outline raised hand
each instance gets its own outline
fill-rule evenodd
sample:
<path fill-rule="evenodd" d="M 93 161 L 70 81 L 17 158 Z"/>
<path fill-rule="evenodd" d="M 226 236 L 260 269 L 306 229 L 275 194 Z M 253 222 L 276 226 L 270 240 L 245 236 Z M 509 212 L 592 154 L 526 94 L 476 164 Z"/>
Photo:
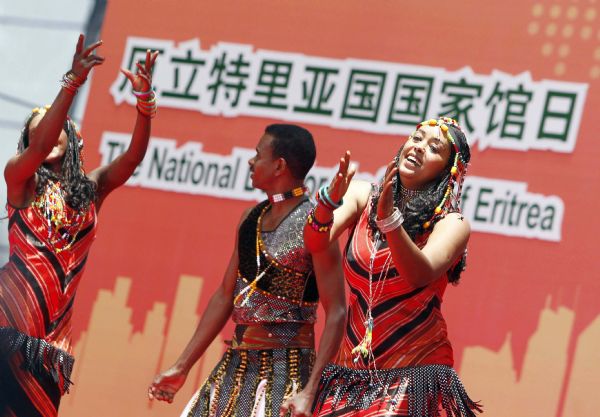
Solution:
<path fill-rule="evenodd" d="M 187 373 L 173 367 L 165 371 L 155 377 L 148 390 L 148 395 L 149 399 L 156 399 L 160 401 L 165 401 L 172 404 L 175 395 L 183 385 L 187 377 Z"/>
<path fill-rule="evenodd" d="M 148 49 L 146 52 L 146 58 L 143 66 L 138 60 L 136 64 L 137 69 L 135 74 L 128 70 L 121 68 L 121 72 L 127 77 L 131 84 L 134 91 L 143 92 L 149 91 L 152 86 L 152 70 L 159 52 L 157 51 L 152 52 Z"/>
<path fill-rule="evenodd" d="M 328 189 L 328 193 L 331 200 L 337 203 L 342 199 L 345 194 L 356 171 L 356 167 L 354 164 L 350 165 L 350 158 L 351 156 L 350 151 L 346 151 L 344 156 L 340 159 L 339 168 Z"/>
<path fill-rule="evenodd" d="M 104 62 L 105 58 L 97 55 L 93 52 L 103 44 L 101 40 L 85 48 L 84 49 L 85 36 L 80 33 L 77 44 L 75 53 L 73 57 L 71 72 L 82 82 L 86 79 L 89 73 L 94 66 L 100 65 Z"/>
<path fill-rule="evenodd" d="M 388 164 L 382 185 L 382 189 L 377 206 L 377 219 L 383 219 L 388 217 L 391 215 L 394 208 L 393 189 L 394 178 L 398 172 L 398 168 L 394 160 Z"/>

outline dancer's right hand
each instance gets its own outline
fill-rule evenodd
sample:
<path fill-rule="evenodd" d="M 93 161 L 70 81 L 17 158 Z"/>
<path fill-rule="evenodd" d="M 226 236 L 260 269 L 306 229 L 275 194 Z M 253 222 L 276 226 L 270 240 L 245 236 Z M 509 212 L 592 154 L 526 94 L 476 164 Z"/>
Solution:
<path fill-rule="evenodd" d="M 85 35 L 80 34 L 77 44 L 75 53 L 73 57 L 71 72 L 84 82 L 89 73 L 94 66 L 100 65 L 104 62 L 105 58 L 94 54 L 94 51 L 103 44 L 101 40 L 85 48 L 84 49 Z"/>
<path fill-rule="evenodd" d="M 344 155 L 340 160 L 338 172 L 337 173 L 329 186 L 328 191 L 329 196 L 333 202 L 339 202 L 345 194 L 356 171 L 356 167 L 354 164 L 350 165 L 350 151 L 346 151 Z"/>
<path fill-rule="evenodd" d="M 187 377 L 187 373 L 182 371 L 176 367 L 172 367 L 156 376 L 150 385 L 148 391 L 148 395 L 149 399 L 156 399 L 160 401 L 165 401 L 172 404 L 175 395 L 183 385 Z"/>

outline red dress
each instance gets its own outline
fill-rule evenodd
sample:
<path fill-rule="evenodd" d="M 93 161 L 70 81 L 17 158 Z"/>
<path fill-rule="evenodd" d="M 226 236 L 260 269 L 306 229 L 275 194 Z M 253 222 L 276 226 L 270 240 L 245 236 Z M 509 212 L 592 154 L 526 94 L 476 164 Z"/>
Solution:
<path fill-rule="evenodd" d="M 351 290 L 346 331 L 340 351 L 334 364 L 329 364 L 323 372 L 315 409 L 315 416 L 438 416 L 441 404 L 448 416 L 474 416 L 472 409 L 478 409 L 477 404 L 470 400 L 453 368 L 453 349 L 448 339 L 446 325 L 440 309 L 444 292 L 448 281 L 446 275 L 421 288 L 414 288 L 395 271 L 390 251 L 385 243 L 376 249 L 369 233 L 367 208 L 362 214 L 346 247 L 344 265 L 345 276 Z M 358 347 L 363 346 L 364 356 L 358 352 Z M 423 246 L 425 241 L 418 241 L 416 245 Z"/>
<path fill-rule="evenodd" d="M 29 207 L 18 209 L 8 206 L 8 212 L 10 255 L 9 262 L 0 269 L 0 415 L 29 415 L 37 410 L 41 416 L 56 416 L 60 396 L 68 389 L 73 362 L 71 354 L 71 320 L 73 303 L 77 288 L 84 270 L 90 246 L 95 238 L 96 218 L 94 203 L 82 214 L 62 203 L 61 212 L 49 211 L 44 201 L 55 201 L 57 184 L 49 183 L 45 194 L 41 195 Z M 59 217 L 60 222 L 52 221 L 52 216 Z"/>

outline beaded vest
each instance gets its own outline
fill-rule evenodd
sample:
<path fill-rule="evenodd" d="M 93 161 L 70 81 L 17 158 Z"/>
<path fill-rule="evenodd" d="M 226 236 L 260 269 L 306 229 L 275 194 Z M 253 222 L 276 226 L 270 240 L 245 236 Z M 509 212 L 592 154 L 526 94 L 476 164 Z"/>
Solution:
<path fill-rule="evenodd" d="M 270 204 L 267 200 L 254 207 L 240 227 L 238 249 L 239 257 L 238 276 L 235 291 L 233 319 L 236 324 L 279 323 L 315 323 L 318 293 L 310 255 L 303 245 L 303 230 L 307 212 L 311 205 L 310 200 L 304 200 L 297 205 L 281 222 L 274 231 L 264 231 L 260 222 L 263 216 L 270 208 Z M 257 245 L 259 250 L 257 263 Z"/>

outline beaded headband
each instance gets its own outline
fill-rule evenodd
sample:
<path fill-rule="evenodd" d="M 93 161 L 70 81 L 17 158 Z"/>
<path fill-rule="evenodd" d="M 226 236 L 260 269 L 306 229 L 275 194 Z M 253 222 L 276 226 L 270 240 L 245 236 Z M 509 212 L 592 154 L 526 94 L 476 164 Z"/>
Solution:
<path fill-rule="evenodd" d="M 456 198 L 457 204 L 460 199 L 460 195 L 464 178 L 466 171 L 467 165 L 457 144 L 448 127 L 450 125 L 463 132 L 457 121 L 448 117 L 441 117 L 438 119 L 432 119 L 419 123 L 416 128 L 416 131 L 423 126 L 439 127 L 441 132 L 453 147 L 455 151 L 455 157 L 450 172 L 450 177 L 447 188 L 441 201 L 435 208 L 432 217 L 422 225 L 424 229 L 428 229 L 436 218 L 448 212 L 451 207 L 452 202 L 449 198 L 455 186 L 458 182 L 458 190 Z"/>

